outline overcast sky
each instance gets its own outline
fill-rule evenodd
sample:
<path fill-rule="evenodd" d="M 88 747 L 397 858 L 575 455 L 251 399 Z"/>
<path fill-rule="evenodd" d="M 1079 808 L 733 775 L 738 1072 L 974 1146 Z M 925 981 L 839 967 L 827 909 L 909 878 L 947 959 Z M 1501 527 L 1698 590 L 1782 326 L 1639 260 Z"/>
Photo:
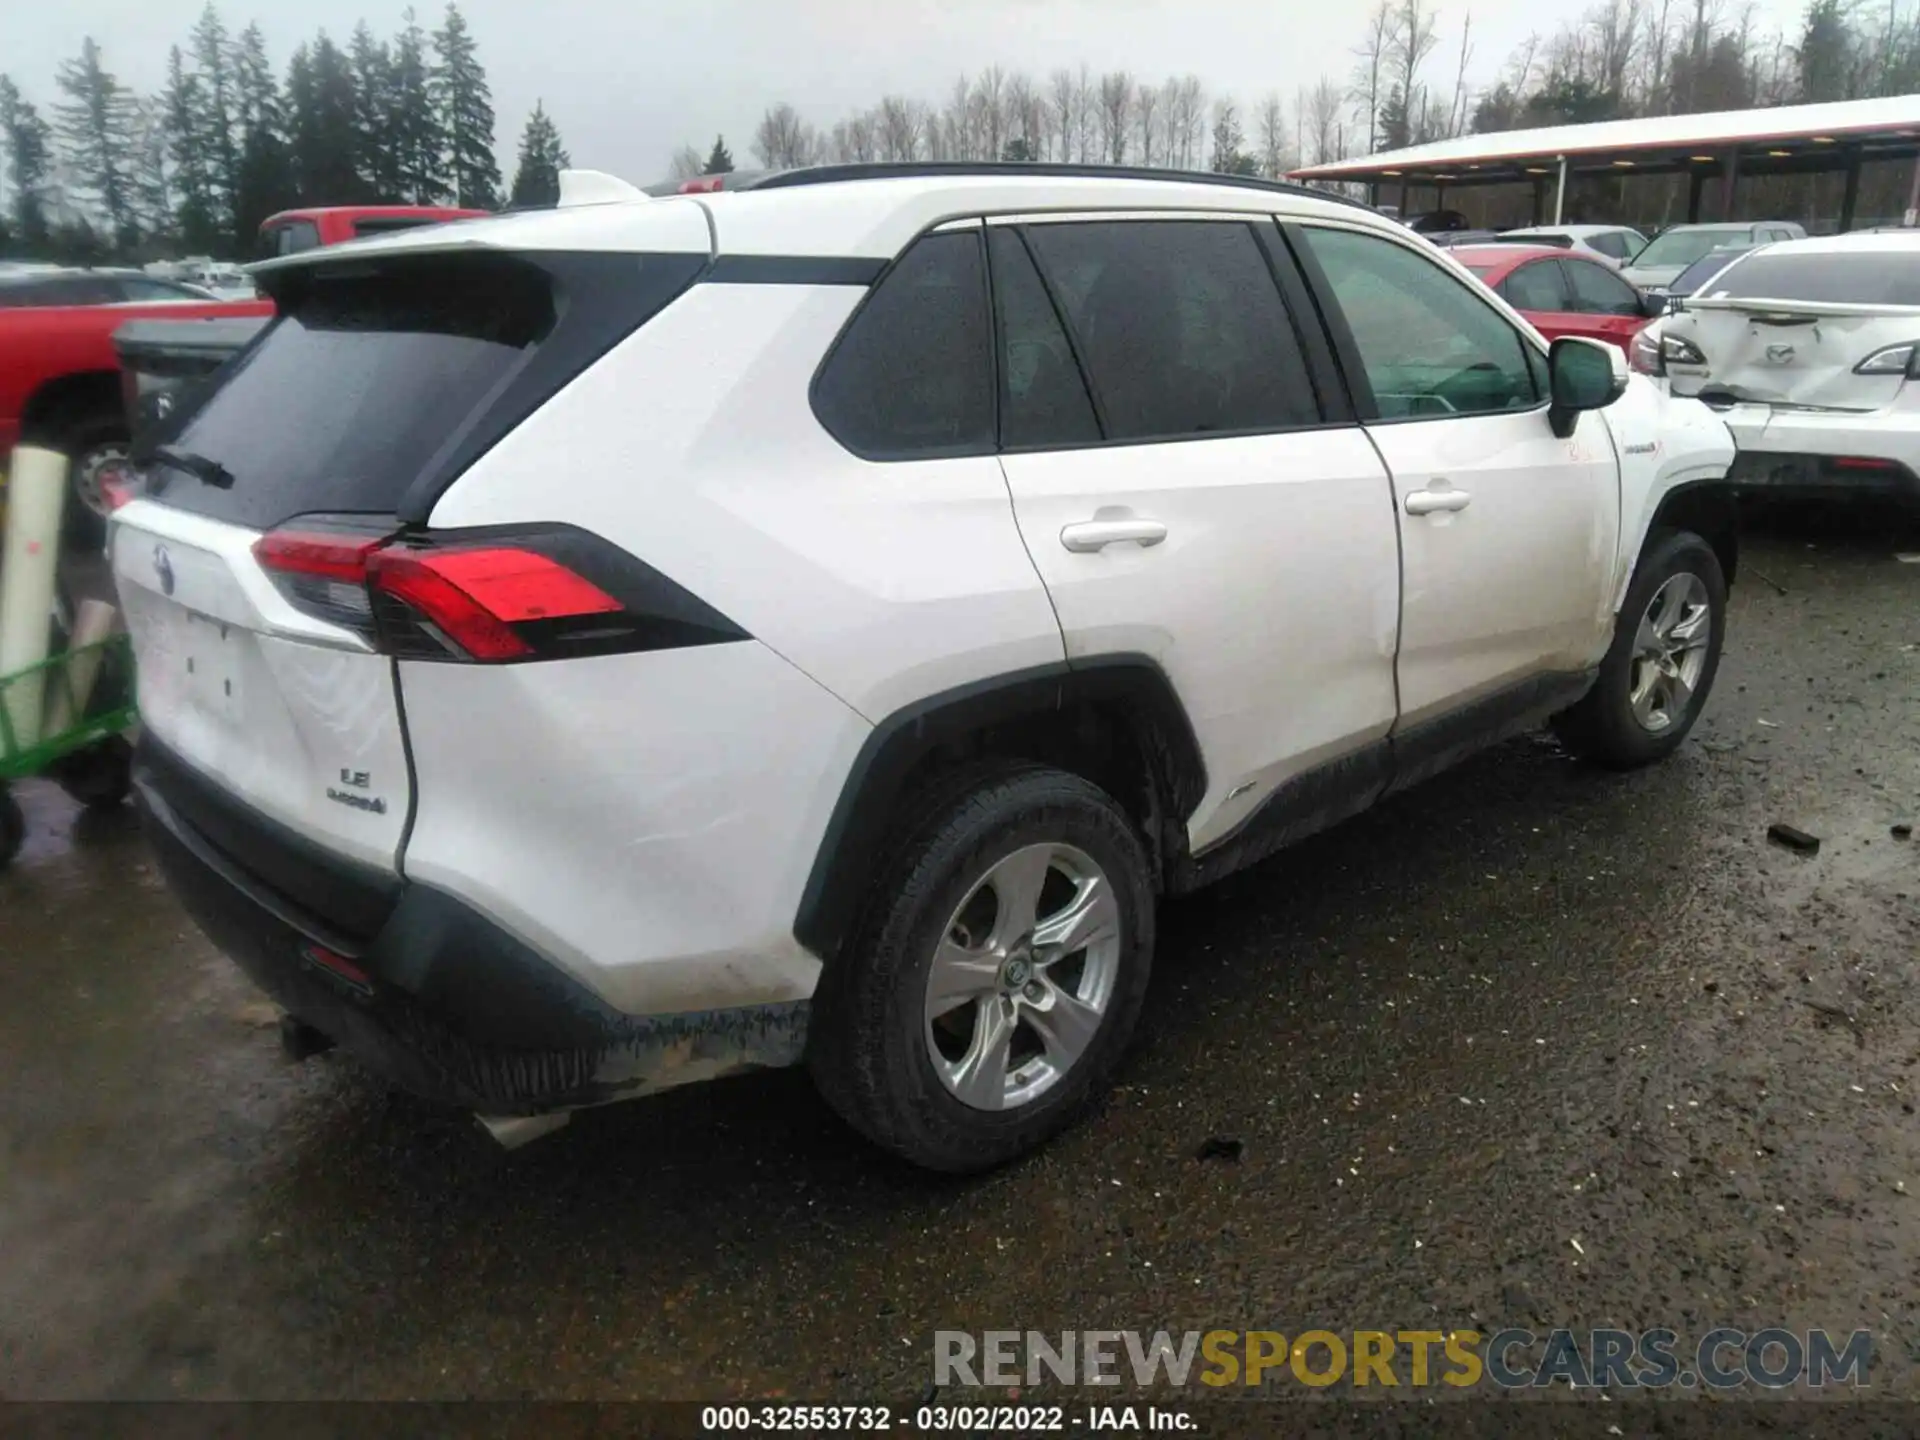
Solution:
<path fill-rule="evenodd" d="M 519 131 L 536 98 L 545 100 L 578 166 L 605 169 L 644 183 L 662 176 L 673 151 L 686 142 L 705 150 L 722 131 L 744 166 L 753 127 L 767 103 L 786 98 L 822 128 L 889 91 L 938 100 L 958 74 L 996 63 L 1040 74 L 1085 60 L 1097 71 L 1125 68 L 1156 79 L 1187 71 L 1250 102 L 1272 89 L 1288 95 L 1328 74 L 1345 79 L 1367 6 L 1363 0 L 463 0 L 493 90 L 502 167 L 509 179 Z M 43 106 L 52 99 L 52 70 L 91 34 L 103 45 L 109 68 L 143 93 L 161 87 L 169 45 L 184 42 L 204 0 L 0 0 L 0 67 Z M 1462 0 L 1441 5 L 1441 46 L 1429 64 L 1432 83 L 1451 86 L 1464 15 L 1472 12 L 1473 74 L 1491 80 L 1530 31 L 1549 33 L 1592 3 L 1582 0 Z M 220 9 L 233 31 L 257 18 L 281 72 L 293 46 L 323 26 L 342 43 L 362 17 L 383 37 L 398 29 L 406 0 L 223 0 Z M 1762 0 L 1762 22 L 1800 12 L 1798 0 Z M 417 5 L 429 30 L 440 18 L 437 0 Z"/>

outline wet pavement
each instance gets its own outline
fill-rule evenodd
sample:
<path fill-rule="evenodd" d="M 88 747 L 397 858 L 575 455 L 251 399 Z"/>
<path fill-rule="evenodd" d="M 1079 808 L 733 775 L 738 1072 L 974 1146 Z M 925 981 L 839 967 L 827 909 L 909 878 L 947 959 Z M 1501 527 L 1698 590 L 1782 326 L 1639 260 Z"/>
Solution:
<path fill-rule="evenodd" d="M 127 816 L 80 817 L 56 790 L 29 786 L 30 850 L 0 882 L 0 1389 L 5 1397 L 915 1397 L 926 1388 L 934 1329 L 1642 1327 L 1872 1329 L 1876 1392 L 1920 1398 L 1920 1002 L 1920 844 L 1889 833 L 1920 813 L 1920 566 L 1894 560 L 1920 542 L 1870 528 L 1807 535 L 1790 515 L 1749 541 L 1723 669 L 1703 724 L 1673 762 L 1628 778 L 1586 771 L 1537 737 L 1517 742 L 1214 890 L 1165 908 L 1147 1035 L 1109 1103 L 1037 1159 L 960 1184 L 915 1174 L 852 1139 L 795 1073 L 751 1077 L 584 1116 L 566 1131 L 509 1156 L 465 1120 L 387 1093 L 336 1055 L 298 1065 L 281 1058 L 271 1013 L 170 902 Z M 1775 820 L 1823 837 L 1813 858 L 1766 843 Z M 1243 1142 L 1239 1159 L 1195 1159 L 1210 1136 Z"/>

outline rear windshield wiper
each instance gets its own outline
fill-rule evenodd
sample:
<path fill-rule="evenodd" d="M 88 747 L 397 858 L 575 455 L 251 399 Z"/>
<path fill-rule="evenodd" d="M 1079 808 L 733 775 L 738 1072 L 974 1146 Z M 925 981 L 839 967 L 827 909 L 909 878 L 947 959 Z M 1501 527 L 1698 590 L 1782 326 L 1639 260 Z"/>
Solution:
<path fill-rule="evenodd" d="M 234 482 L 233 474 L 218 462 L 194 452 L 168 445 L 159 445 L 149 451 L 149 458 L 171 469 L 190 474 L 208 485 L 223 489 L 230 489 Z"/>

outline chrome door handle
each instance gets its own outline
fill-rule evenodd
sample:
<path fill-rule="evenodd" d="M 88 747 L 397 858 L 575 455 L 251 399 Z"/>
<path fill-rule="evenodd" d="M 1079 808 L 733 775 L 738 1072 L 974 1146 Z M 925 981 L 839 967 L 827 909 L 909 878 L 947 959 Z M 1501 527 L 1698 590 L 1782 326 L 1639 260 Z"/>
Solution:
<path fill-rule="evenodd" d="M 1161 543 L 1167 537 L 1167 528 L 1163 523 L 1148 519 L 1127 519 L 1123 520 L 1093 520 L 1066 525 L 1060 533 L 1060 541 L 1067 550 L 1077 553 L 1097 552 L 1114 543 L 1133 542 L 1145 548 Z"/>
<path fill-rule="evenodd" d="M 1421 516 L 1439 512 L 1456 512 L 1466 509 L 1471 502 L 1471 493 L 1454 489 L 1442 482 L 1436 482 L 1436 487 L 1412 492 L 1405 498 L 1404 507 L 1408 515 Z"/>

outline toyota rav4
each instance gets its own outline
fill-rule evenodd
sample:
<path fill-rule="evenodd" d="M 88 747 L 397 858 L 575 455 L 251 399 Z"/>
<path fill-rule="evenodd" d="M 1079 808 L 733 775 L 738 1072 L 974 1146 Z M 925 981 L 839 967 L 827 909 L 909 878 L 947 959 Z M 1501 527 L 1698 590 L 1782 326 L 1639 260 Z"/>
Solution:
<path fill-rule="evenodd" d="M 278 310 L 209 394 L 169 416 L 143 456 L 144 489 L 115 512 L 111 554 L 142 671 L 137 791 L 167 876 L 199 923 L 285 1010 L 401 1085 L 520 1132 L 582 1107 L 753 1067 L 806 1063 L 831 1104 L 866 1135 L 925 1166 L 962 1172 L 1008 1160 L 1060 1129 L 1114 1076 L 1146 995 L 1158 897 L 1187 893 L 1549 718 L 1572 750 L 1613 768 L 1646 765 L 1680 745 L 1714 681 L 1735 561 L 1727 429 L 1700 403 L 1665 396 L 1606 345 L 1539 336 L 1443 253 L 1367 208 L 1287 185 L 1143 172 L 981 166 L 791 172 L 734 192 L 573 205 L 284 258 L 256 271 Z"/>

